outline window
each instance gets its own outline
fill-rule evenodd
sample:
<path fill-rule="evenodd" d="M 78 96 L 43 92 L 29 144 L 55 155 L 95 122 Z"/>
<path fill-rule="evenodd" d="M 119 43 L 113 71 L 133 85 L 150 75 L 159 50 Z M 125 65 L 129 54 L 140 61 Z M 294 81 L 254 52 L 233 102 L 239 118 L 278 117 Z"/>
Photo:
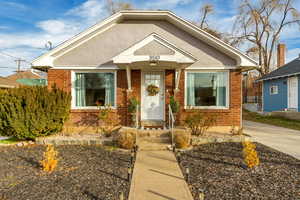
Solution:
<path fill-rule="evenodd" d="M 274 86 L 270 86 L 270 95 L 273 95 L 278 94 L 278 86 L 276 85 L 272 85 Z"/>
<path fill-rule="evenodd" d="M 219 108 L 224 107 L 228 107 L 228 92 L 229 88 L 228 71 L 223 71 L 219 72 L 187 72 L 186 77 L 186 106 L 211 107 L 215 107 Z"/>
<path fill-rule="evenodd" d="M 108 105 L 115 106 L 115 75 L 113 72 L 105 73 L 88 73 L 76 72 L 74 76 L 75 76 L 74 81 L 74 103 L 75 107 L 88 107 L 100 105 L 101 106 Z"/>

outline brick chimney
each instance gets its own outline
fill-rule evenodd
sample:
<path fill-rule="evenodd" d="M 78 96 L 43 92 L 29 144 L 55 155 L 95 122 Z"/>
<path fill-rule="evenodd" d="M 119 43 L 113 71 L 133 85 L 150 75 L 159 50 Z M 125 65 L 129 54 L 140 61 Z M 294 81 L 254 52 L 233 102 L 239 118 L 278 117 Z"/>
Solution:
<path fill-rule="evenodd" d="M 285 59 L 286 45 L 284 44 L 278 44 L 277 49 L 277 67 L 280 67 L 284 65 L 285 63 Z"/>

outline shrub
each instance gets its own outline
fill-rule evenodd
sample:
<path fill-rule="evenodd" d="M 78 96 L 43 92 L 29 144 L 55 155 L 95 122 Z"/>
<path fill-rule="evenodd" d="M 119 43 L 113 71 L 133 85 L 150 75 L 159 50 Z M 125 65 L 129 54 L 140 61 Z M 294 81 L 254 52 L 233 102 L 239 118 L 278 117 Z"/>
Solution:
<path fill-rule="evenodd" d="M 171 96 L 170 99 L 170 105 L 173 113 L 175 113 L 179 112 L 180 105 L 178 101 L 175 100 L 174 96 Z"/>
<path fill-rule="evenodd" d="M 61 131 L 64 123 L 68 119 L 71 99 L 70 95 L 58 89 L 54 86 L 51 91 L 46 88 L 48 87 L 40 86 L 27 86 L 25 87 L 16 88 L 4 91 L 0 91 L 0 135 L 13 136 L 19 139 L 31 140 L 41 136 L 46 136 Z"/>
<path fill-rule="evenodd" d="M 118 123 L 114 117 L 113 118 L 113 114 L 111 106 L 105 106 L 104 108 L 100 108 L 99 114 L 98 117 L 101 123 L 100 126 L 101 131 L 106 137 L 110 137 L 112 135 L 113 131 L 117 125 Z"/>
<path fill-rule="evenodd" d="M 175 134 L 174 139 L 174 141 L 176 148 L 187 148 L 189 146 L 190 142 L 189 140 L 190 138 L 188 134 L 184 134 L 180 133 L 182 134 Z"/>
<path fill-rule="evenodd" d="M 42 166 L 43 170 L 43 171 L 50 172 L 54 171 L 57 166 L 58 162 L 57 155 L 58 157 L 58 152 L 54 149 L 53 145 L 48 145 L 45 153 L 44 154 L 44 160 L 43 160 L 40 162 Z"/>
<path fill-rule="evenodd" d="M 128 112 L 131 113 L 135 113 L 137 109 L 138 104 L 139 106 L 139 101 L 134 97 L 129 100 L 128 108 Z"/>
<path fill-rule="evenodd" d="M 259 165 L 260 162 L 259 159 L 257 152 L 255 149 L 257 147 L 253 143 L 249 141 L 245 141 L 244 143 L 243 141 L 243 149 L 244 161 L 246 165 L 250 168 L 252 168 Z"/>
<path fill-rule="evenodd" d="M 135 135 L 133 133 L 127 132 L 123 132 L 119 133 L 119 134 L 117 138 L 117 143 L 119 147 L 126 149 L 132 149 L 134 147 L 135 143 Z"/>
<path fill-rule="evenodd" d="M 185 122 L 186 126 L 191 129 L 191 130 L 192 135 L 201 136 L 199 135 L 204 135 L 205 132 L 212 126 L 216 123 L 216 117 L 215 115 L 211 115 L 204 113 L 196 112 L 198 113 L 191 114 L 186 118 L 184 122 Z"/>

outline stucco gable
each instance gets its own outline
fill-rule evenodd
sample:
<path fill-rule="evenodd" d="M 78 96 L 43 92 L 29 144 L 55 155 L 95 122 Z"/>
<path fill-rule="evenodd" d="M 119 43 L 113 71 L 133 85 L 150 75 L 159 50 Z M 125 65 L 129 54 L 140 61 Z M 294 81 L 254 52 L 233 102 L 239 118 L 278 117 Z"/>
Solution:
<path fill-rule="evenodd" d="M 172 50 L 163 45 L 156 41 L 152 41 L 137 50 L 132 54 L 137 55 L 148 55 L 152 56 L 159 55 L 174 55 L 175 53 L 176 52 Z"/>
<path fill-rule="evenodd" d="M 152 32 L 161 31 L 163 36 L 171 36 L 173 41 L 175 36 L 178 40 L 173 42 L 181 48 L 193 50 L 190 46 L 194 46 L 202 51 L 202 56 L 203 62 L 196 63 L 196 65 L 221 66 L 233 65 L 244 66 L 256 66 L 257 63 L 239 51 L 188 22 L 168 11 L 122 11 L 72 38 L 56 48 L 33 61 L 33 66 L 49 66 L 51 67 L 69 65 L 77 65 L 81 66 L 86 65 L 93 66 L 100 65 L 110 61 L 108 57 L 112 57 L 135 43 L 146 35 Z M 166 29 L 166 25 L 177 31 L 173 32 Z M 125 23 L 128 21 L 134 21 L 136 20 L 141 23 Z M 99 46 L 96 47 L 90 43 L 93 42 Z M 81 59 L 80 62 L 74 62 L 78 60 L 78 55 Z M 152 23 L 147 23 L 151 20 L 156 23 Z M 194 53 L 187 50 L 190 53 L 194 55 Z M 94 57 L 97 53 L 98 58 Z M 106 43 L 109 39 L 109 45 Z M 163 22 L 158 24 L 158 21 Z M 118 32 L 113 32 L 118 30 Z"/>

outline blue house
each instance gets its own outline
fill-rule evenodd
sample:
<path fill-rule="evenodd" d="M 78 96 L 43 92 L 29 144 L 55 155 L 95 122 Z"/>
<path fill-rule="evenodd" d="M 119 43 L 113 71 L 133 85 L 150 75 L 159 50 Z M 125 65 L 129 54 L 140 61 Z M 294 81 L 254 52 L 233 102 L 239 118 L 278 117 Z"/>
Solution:
<path fill-rule="evenodd" d="M 266 75 L 259 79 L 258 81 L 263 81 L 262 92 L 262 107 L 264 112 L 280 111 L 287 110 L 295 111 L 299 112 L 300 110 L 299 106 L 300 96 L 299 98 L 300 92 L 300 54 L 299 57 Z"/>

